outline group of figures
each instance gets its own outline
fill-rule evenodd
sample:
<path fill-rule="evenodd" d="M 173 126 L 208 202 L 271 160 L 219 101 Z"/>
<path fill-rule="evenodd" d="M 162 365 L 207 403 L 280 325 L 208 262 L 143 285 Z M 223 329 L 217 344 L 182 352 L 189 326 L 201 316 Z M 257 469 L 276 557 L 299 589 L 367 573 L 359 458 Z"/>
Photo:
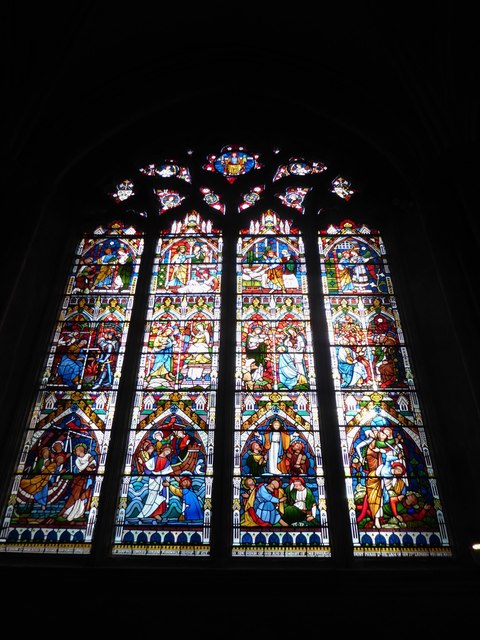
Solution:
<path fill-rule="evenodd" d="M 178 384 L 209 386 L 211 380 L 212 356 L 214 337 L 212 323 L 202 318 L 181 323 L 174 318 L 154 323 L 151 329 L 149 340 L 150 350 L 146 362 L 145 386 L 149 388 L 158 388 L 162 387 L 171 388 Z"/>
<path fill-rule="evenodd" d="M 56 428 L 43 433 L 28 455 L 17 493 L 13 522 L 19 524 L 23 522 L 53 525 L 63 522 L 83 524 L 88 516 L 92 502 L 94 483 L 98 468 L 98 442 L 85 423 L 81 421 L 74 405 L 70 412 Z"/>
<path fill-rule="evenodd" d="M 245 256 L 241 274 L 243 291 L 262 291 L 272 293 L 277 292 L 285 294 L 299 291 L 301 284 L 300 264 L 295 253 L 283 245 L 276 248 L 270 245 L 264 246 L 257 242 L 257 247 L 251 249 Z"/>
<path fill-rule="evenodd" d="M 76 274 L 73 292 L 85 294 L 96 291 L 121 292 L 130 292 L 134 270 L 134 260 L 131 250 L 117 239 L 111 237 L 107 240 L 96 244 L 82 256 L 78 270 Z"/>
<path fill-rule="evenodd" d="M 70 306 L 66 309 L 52 361 L 49 383 L 77 389 L 110 389 L 114 383 L 121 342 L 124 338 L 125 322 L 130 314 L 130 297 L 133 293 L 141 246 L 141 238 L 132 238 L 127 243 L 116 236 L 102 239 L 91 239 L 85 243 L 70 282 L 71 291 Z"/>
<path fill-rule="evenodd" d="M 360 429 L 352 444 L 351 463 L 353 490 L 356 509 L 356 517 L 359 529 L 401 529 L 407 527 L 411 529 L 435 529 L 437 525 L 433 498 L 430 485 L 426 480 L 427 476 L 423 456 L 411 438 L 406 436 L 405 432 L 379 419 L 377 424 L 373 423 Z"/>
<path fill-rule="evenodd" d="M 407 374 L 402 353 L 398 347 L 388 346 L 379 346 L 373 347 L 361 345 L 344 344 L 336 347 L 335 352 L 341 388 L 356 387 L 361 387 L 385 389 L 391 387 L 404 387 L 408 386 Z"/>
<path fill-rule="evenodd" d="M 316 480 L 316 469 L 311 448 L 302 433 L 276 415 L 250 434 L 243 448 L 242 461 L 242 495 L 241 523 L 243 527 L 299 526 L 319 526 L 318 490 Z"/>
<path fill-rule="evenodd" d="M 57 346 L 53 369 L 56 374 L 52 383 L 64 385 L 70 388 L 78 388 L 82 387 L 94 389 L 103 388 L 112 388 L 119 350 L 119 338 L 121 330 L 117 323 L 116 327 L 100 324 L 93 330 L 87 327 L 84 332 L 79 325 L 70 329 L 67 325 L 60 336 Z"/>
<path fill-rule="evenodd" d="M 245 388 L 249 390 L 258 389 L 273 389 L 275 386 L 280 389 L 296 390 L 307 389 L 309 385 L 309 376 L 306 359 L 307 355 L 307 342 L 303 324 L 295 321 L 284 322 L 279 326 L 266 322 L 256 320 L 246 325 L 243 338 L 244 350 L 244 365 L 242 369 L 242 378 Z"/>
<path fill-rule="evenodd" d="M 163 283 L 158 285 L 158 289 L 167 292 L 189 293 L 196 294 L 219 291 L 220 279 L 219 266 L 216 262 L 212 262 L 216 255 L 204 240 L 196 239 L 183 239 L 168 249 L 162 257 L 163 261 L 159 268 Z"/>
<path fill-rule="evenodd" d="M 126 523 L 157 524 L 163 521 L 170 523 L 199 524 L 203 519 L 203 503 L 205 491 L 205 450 L 201 438 L 197 436 L 195 430 L 172 417 L 159 427 L 146 435 L 139 444 L 133 456 L 126 514 Z"/>
<path fill-rule="evenodd" d="M 341 387 L 377 387 L 381 389 L 389 387 L 407 387 L 406 369 L 404 357 L 399 346 L 399 337 L 394 318 L 383 309 L 381 303 L 381 298 L 374 298 L 372 308 L 364 322 L 364 328 L 358 316 L 351 313 L 342 313 L 337 315 L 334 325 L 334 339 L 336 344 L 335 353 Z"/>
<path fill-rule="evenodd" d="M 348 248 L 339 250 L 336 254 L 337 281 L 338 291 L 343 294 L 375 292 L 380 293 L 387 293 L 387 288 L 386 277 L 382 267 L 382 262 L 375 249 L 366 245 L 365 243 L 359 243 L 352 238 L 348 243 Z"/>

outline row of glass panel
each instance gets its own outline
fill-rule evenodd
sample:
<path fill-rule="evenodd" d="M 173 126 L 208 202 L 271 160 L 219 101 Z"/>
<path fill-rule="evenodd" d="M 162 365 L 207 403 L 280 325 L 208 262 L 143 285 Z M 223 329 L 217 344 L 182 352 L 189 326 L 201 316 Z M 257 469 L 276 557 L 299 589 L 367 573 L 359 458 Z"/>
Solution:
<path fill-rule="evenodd" d="M 320 363 L 313 347 L 306 262 L 301 234 L 268 210 L 239 239 L 237 247 L 237 286 L 232 484 L 231 549 L 234 556 L 330 556 L 330 540 L 321 443 L 317 397 L 316 372 L 327 367 L 332 371 L 337 407 L 339 441 L 343 457 L 353 549 L 356 555 L 450 555 L 449 544 L 415 387 L 383 245 L 378 232 L 348 222 L 318 234 L 322 285 L 331 359 Z M 144 334 L 112 545 L 114 554 L 209 555 L 211 522 L 215 515 L 213 484 L 215 429 L 231 430 L 216 413 L 219 380 L 223 238 L 195 211 L 160 237 L 151 279 Z M 89 553 L 93 541 L 105 469 L 143 247 L 143 237 L 132 228 L 115 222 L 81 241 L 51 345 L 3 517 L 0 544 L 3 550 L 57 553 Z"/>

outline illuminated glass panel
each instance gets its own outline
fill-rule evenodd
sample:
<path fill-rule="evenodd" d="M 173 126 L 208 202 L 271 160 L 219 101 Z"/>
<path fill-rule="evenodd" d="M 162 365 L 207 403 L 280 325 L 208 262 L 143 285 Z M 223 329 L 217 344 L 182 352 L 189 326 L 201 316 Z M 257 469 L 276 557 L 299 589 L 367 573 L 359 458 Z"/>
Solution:
<path fill-rule="evenodd" d="M 149 303 L 127 454 L 120 494 L 113 551 L 117 554 L 194 555 L 209 555 L 213 461 L 213 449 L 218 371 L 222 241 L 219 233 L 195 212 L 190 212 L 182 222 L 174 222 L 168 232 L 162 233 L 158 243 L 150 289 Z"/>
<path fill-rule="evenodd" d="M 250 154 L 244 147 L 236 145 L 232 145 L 223 147 L 220 155 L 213 154 L 207 157 L 207 161 L 202 167 L 207 171 L 216 172 L 224 176 L 228 182 L 233 183 L 238 177 L 247 173 L 252 170 L 260 169 L 261 165 L 258 160 L 259 156 Z"/>
<path fill-rule="evenodd" d="M 221 201 L 221 199 L 216 192 L 212 191 L 209 187 L 200 187 L 200 193 L 202 194 L 204 202 L 209 206 L 223 214 L 225 213 L 225 205 Z"/>
<path fill-rule="evenodd" d="M 170 189 L 154 189 L 154 192 L 160 203 L 160 213 L 164 213 L 174 208 L 179 206 L 185 198 L 178 191 Z"/>
<path fill-rule="evenodd" d="M 348 202 L 356 190 L 352 189 L 350 181 L 345 178 L 341 176 L 337 176 L 332 182 L 330 191 Z"/>
<path fill-rule="evenodd" d="M 16 468 L 7 507 L 3 515 L 0 543 L 4 550 L 16 552 L 89 553 L 95 526 L 113 419 L 141 253 L 143 249 L 143 239 L 132 229 L 113 222 L 108 228 L 98 228 L 93 235 L 84 237 L 77 249 L 75 261 L 63 299 L 56 327 Z"/>
<path fill-rule="evenodd" d="M 127 179 L 114 186 L 114 191 L 109 194 L 115 201 L 115 202 L 120 203 L 130 198 L 135 195 L 134 183 Z"/>
<path fill-rule="evenodd" d="M 320 162 L 316 162 L 310 163 L 301 158 L 290 158 L 288 164 L 280 165 L 276 170 L 273 181 L 289 176 L 303 176 L 321 173 L 327 170 L 327 166 Z"/>
<path fill-rule="evenodd" d="M 244 230 L 238 242 L 237 261 L 237 334 L 235 420 L 234 447 L 233 556 L 329 556 L 330 552 L 319 428 L 304 249 L 299 232 L 287 221 L 282 220 L 269 210 Z"/>
<path fill-rule="evenodd" d="M 295 187 L 291 187 L 286 189 L 284 193 L 279 193 L 275 195 L 281 200 L 284 205 L 295 209 L 302 214 L 304 213 L 304 208 L 303 204 L 306 196 L 311 189 L 309 188 Z"/>
<path fill-rule="evenodd" d="M 379 233 L 364 226 L 359 227 L 350 221 L 345 221 L 338 227 L 332 226 L 319 234 L 322 282 L 327 320 L 341 444 L 344 458 L 344 467 L 354 556 L 422 556 L 451 555 L 437 484 L 399 315 L 387 262 L 385 248 Z"/>
<path fill-rule="evenodd" d="M 258 203 L 265 189 L 264 185 L 259 185 L 252 188 L 249 192 L 242 195 L 242 200 L 238 208 L 240 212 Z"/>
<path fill-rule="evenodd" d="M 116 512 L 113 552 L 118 555 L 210 556 L 214 435 L 219 369 L 230 357 L 219 350 L 223 237 L 194 210 L 159 236 L 155 262 L 144 267 L 152 274 L 141 351 L 128 357 L 139 357 L 135 392 L 124 400 L 132 410 L 129 431 Z M 301 235 L 292 223 L 268 209 L 241 232 L 237 247 L 237 285 L 236 324 L 234 424 L 225 424 L 234 436 L 233 527 L 224 527 L 234 556 L 330 556 L 314 362 L 321 371 L 326 363 L 314 360 L 305 256 Z M 382 240 L 377 232 L 349 221 L 321 232 L 319 242 L 327 325 L 354 554 L 361 557 L 450 555 L 450 548 L 421 412 Z M 117 222 L 84 238 L 79 246 L 52 337 L 1 522 L 0 551 L 88 554 L 94 531 L 119 386 L 126 348 L 143 240 L 135 230 Z M 143 166 L 134 180 L 114 181 L 107 198 L 127 218 L 139 215 L 163 226 L 167 215 L 191 195 L 211 207 L 211 215 L 229 228 L 228 217 L 260 204 L 262 198 L 277 197 L 303 225 L 310 215 L 307 194 L 327 189 L 347 202 L 355 192 L 346 178 L 321 177 L 327 166 L 292 156 L 287 163 L 268 167 L 273 183 L 251 187 L 241 181 L 266 165 L 242 146 L 232 145 L 206 157 L 201 185 L 193 184 L 189 168 L 172 160 Z M 300 178 L 308 178 L 308 187 L 297 186 Z M 303 501 L 299 510 L 293 498 Z"/>
<path fill-rule="evenodd" d="M 175 178 L 183 180 L 188 183 L 192 181 L 189 169 L 187 167 L 178 165 L 175 160 L 169 160 L 159 165 L 153 163 L 139 169 L 141 174 L 152 177 L 158 177 L 167 179 L 171 178 Z"/>

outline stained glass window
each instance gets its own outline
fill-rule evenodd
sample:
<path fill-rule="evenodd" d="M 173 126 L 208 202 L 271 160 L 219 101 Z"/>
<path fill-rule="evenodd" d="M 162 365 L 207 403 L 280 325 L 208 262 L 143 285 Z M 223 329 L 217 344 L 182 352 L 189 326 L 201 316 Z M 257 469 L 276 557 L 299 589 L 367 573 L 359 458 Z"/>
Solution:
<path fill-rule="evenodd" d="M 175 555 L 189 554 L 205 555 L 209 554 L 216 396 L 218 372 L 222 242 L 220 234 L 196 212 L 192 210 L 182 222 L 162 234 L 158 242 L 151 283 L 144 340 L 137 379 L 138 383 L 116 522 L 114 553 L 125 554 L 140 549 L 145 553 Z"/>
<path fill-rule="evenodd" d="M 450 551 L 444 518 L 407 346 L 401 324 L 383 242 L 377 231 L 347 220 L 340 225 L 322 230 L 319 237 L 323 286 L 338 414 L 339 433 L 343 456 L 354 555 L 362 556 L 399 555 L 449 555 Z"/>
<path fill-rule="evenodd" d="M 13 478 L 7 508 L 3 515 L 1 536 L 3 544 L 8 551 L 62 553 L 89 553 L 95 526 L 100 493 L 107 459 L 119 384 L 144 238 L 133 228 L 115 222 L 106 227 L 100 227 L 80 242 L 62 302 L 37 395 Z"/>
<path fill-rule="evenodd" d="M 132 175 L 113 176 L 103 194 L 102 219 L 112 220 L 84 233 L 71 267 L 31 409 L 1 519 L 0 549 L 13 552 L 91 554 L 99 521 L 111 556 L 211 557 L 222 552 L 240 563 L 243 558 L 322 558 L 328 563 L 336 553 L 335 537 L 342 515 L 353 557 L 446 556 L 452 554 L 430 444 L 431 425 L 425 425 L 406 332 L 401 320 L 382 236 L 368 225 L 368 211 L 355 214 L 358 186 L 319 160 L 274 149 L 260 154 L 240 145 L 228 145 L 197 155 L 192 151 L 143 163 Z M 336 454 L 342 471 L 330 482 Z"/>
<path fill-rule="evenodd" d="M 233 555 L 280 556 L 329 555 L 329 538 L 318 417 L 314 360 L 311 332 L 307 277 L 303 244 L 300 233 L 290 221 L 279 218 L 274 211 L 268 210 L 244 229 L 238 243 L 237 268 L 237 350 L 235 414 L 233 534 Z"/>

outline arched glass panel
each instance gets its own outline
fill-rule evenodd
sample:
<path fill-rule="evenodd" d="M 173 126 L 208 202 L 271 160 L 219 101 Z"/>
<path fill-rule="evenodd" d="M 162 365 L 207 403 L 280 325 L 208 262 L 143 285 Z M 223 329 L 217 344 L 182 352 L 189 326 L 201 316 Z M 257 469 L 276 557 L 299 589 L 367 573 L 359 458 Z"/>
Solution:
<path fill-rule="evenodd" d="M 5 550 L 19 552 L 30 551 L 56 553 L 88 553 L 91 545 L 106 462 L 115 407 L 138 272 L 144 239 L 133 229 L 116 222 L 84 237 L 78 247 L 75 260 L 62 302 L 57 322 L 14 476 L 7 507 L 2 520 L 1 544 Z"/>
<path fill-rule="evenodd" d="M 217 518 L 218 546 L 235 557 L 331 557 L 329 520 L 340 521 L 341 500 L 327 511 L 324 471 L 318 401 L 328 416 L 336 405 L 338 419 L 328 452 L 342 453 L 353 551 L 359 557 L 451 555 L 436 478 L 382 239 L 378 232 L 348 220 L 319 232 L 317 204 L 333 198 L 344 207 L 355 193 L 349 181 L 319 162 L 308 162 L 296 155 L 277 163 L 234 144 L 209 155 L 200 167 L 192 152 L 188 168 L 174 159 L 142 166 L 135 178 L 114 181 L 106 193 L 117 218 L 143 219 L 149 256 L 135 295 L 145 236 L 117 221 L 86 235 L 79 244 L 15 468 L 1 523 L 0 548 L 4 551 L 88 554 L 93 544 L 102 483 L 107 505 L 96 535 L 102 542 L 105 531 L 114 555 L 211 556 L 212 512 Z M 319 357 L 322 336 L 311 333 L 325 325 L 321 308 L 309 304 L 312 273 L 318 273 L 315 244 L 317 233 L 331 364 Z M 233 466 L 232 505 L 219 501 L 213 512 L 212 495 L 226 474 L 217 464 Z M 217 414 L 225 427 L 216 442 L 233 442 L 233 461 L 217 456 L 215 486 L 213 480 L 214 448 Z M 112 427 L 126 450 L 116 451 L 104 480 Z M 332 367 L 334 393 L 317 386 L 316 376 Z M 125 359 L 136 378 L 121 377 Z M 307 240 L 307 261 L 301 229 L 315 231 Z M 223 274 L 224 245 L 229 264 Z M 232 508 L 231 520 L 221 512 Z M 198 214 L 195 203 L 209 215 Z M 120 389 L 123 413 L 117 403 Z M 222 394 L 217 407 L 219 381 Z"/>
<path fill-rule="evenodd" d="M 134 553 L 139 550 L 145 553 L 161 555 L 209 555 L 213 460 L 213 449 L 218 373 L 222 243 L 219 232 L 193 210 L 182 222 L 174 222 L 168 232 L 162 233 L 158 243 L 151 282 L 146 325 L 138 375 L 138 387 L 135 399 L 117 517 L 113 551 L 118 554 Z"/>
<path fill-rule="evenodd" d="M 244 229 L 238 242 L 237 259 L 237 336 L 234 452 L 233 555 L 238 556 L 329 556 L 330 552 L 318 416 L 306 269 L 303 243 L 299 232 L 290 221 L 282 219 L 269 209 L 257 220 L 252 220 L 248 229 Z"/>
<path fill-rule="evenodd" d="M 451 554 L 435 475 L 406 344 L 401 325 L 384 245 L 378 232 L 347 220 L 338 226 L 331 226 L 319 234 L 322 280 L 329 337 L 340 434 L 349 507 L 354 554 L 358 556 L 427 555 L 447 555 Z"/>

